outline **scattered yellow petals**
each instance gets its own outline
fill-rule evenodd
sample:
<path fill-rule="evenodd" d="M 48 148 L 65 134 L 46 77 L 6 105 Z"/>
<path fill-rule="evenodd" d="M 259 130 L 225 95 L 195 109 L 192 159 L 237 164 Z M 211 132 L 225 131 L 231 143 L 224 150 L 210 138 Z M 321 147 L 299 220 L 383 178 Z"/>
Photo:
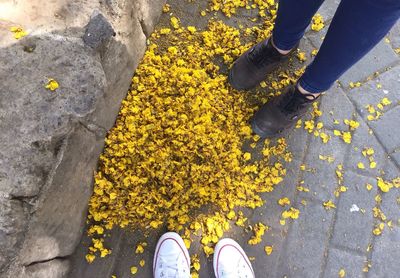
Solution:
<path fill-rule="evenodd" d="M 291 218 L 292 219 L 297 219 L 299 217 L 300 211 L 298 209 L 291 207 L 290 209 L 283 212 L 282 215 L 283 219 Z"/>
<path fill-rule="evenodd" d="M 265 249 L 265 252 L 268 256 L 271 255 L 272 251 L 273 253 L 273 246 L 265 246 L 264 251 Z"/>
<path fill-rule="evenodd" d="M 17 39 L 21 39 L 21 38 L 26 36 L 27 35 L 27 31 L 26 33 L 22 28 L 23 27 L 11 27 L 10 30 L 14 35 L 14 38 Z"/>
<path fill-rule="evenodd" d="M 289 198 L 285 197 L 283 198 L 282 198 L 278 200 L 278 204 L 282 206 L 289 205 L 290 205 L 291 202 L 290 202 Z"/>
<path fill-rule="evenodd" d="M 361 162 L 360 161 L 357 165 L 358 168 L 361 169 L 365 169 L 365 167 L 363 163 Z"/>
<path fill-rule="evenodd" d="M 53 79 L 49 79 L 47 84 L 46 84 L 45 88 L 51 90 L 51 91 L 55 91 L 58 87 L 59 89 L 59 85 L 57 81 Z"/>
<path fill-rule="evenodd" d="M 176 29 L 180 28 L 179 27 L 179 19 L 175 17 L 171 17 L 170 22 L 172 27 Z"/>
<path fill-rule="evenodd" d="M 87 254 L 85 257 L 87 262 L 90 263 L 91 263 L 95 260 L 96 256 L 92 254 Z"/>
<path fill-rule="evenodd" d="M 336 208 L 335 203 L 334 205 L 333 201 L 330 200 L 325 202 L 324 201 L 323 206 L 326 207 L 324 208 L 328 210 Z"/>
<path fill-rule="evenodd" d="M 135 275 L 137 273 L 138 269 L 138 268 L 133 266 L 133 267 L 130 268 L 131 274 Z"/>
<path fill-rule="evenodd" d="M 262 236 L 264 235 L 265 231 L 268 231 L 269 227 L 265 225 L 262 223 L 257 223 L 253 228 L 254 235 L 248 240 L 248 244 L 253 245 L 260 243 L 262 240 Z"/>
<path fill-rule="evenodd" d="M 324 22 L 323 17 L 319 14 L 317 12 L 317 14 L 313 16 L 312 20 L 311 29 L 315 31 L 320 31 L 324 26 Z"/>
<path fill-rule="evenodd" d="M 383 192 L 388 192 L 393 186 L 394 185 L 389 182 L 385 181 L 382 178 L 378 177 L 377 180 L 377 185 L 379 189 Z"/>
<path fill-rule="evenodd" d="M 251 153 L 245 152 L 247 153 L 244 153 L 243 157 L 245 161 L 247 161 L 251 159 Z"/>
<path fill-rule="evenodd" d="M 345 269 L 341 268 L 343 269 L 340 269 L 338 274 L 339 278 L 344 278 L 346 274 Z"/>
<path fill-rule="evenodd" d="M 303 62 L 307 60 L 306 57 L 305 52 L 299 52 L 297 53 L 297 57 L 301 63 L 302 62 Z"/>

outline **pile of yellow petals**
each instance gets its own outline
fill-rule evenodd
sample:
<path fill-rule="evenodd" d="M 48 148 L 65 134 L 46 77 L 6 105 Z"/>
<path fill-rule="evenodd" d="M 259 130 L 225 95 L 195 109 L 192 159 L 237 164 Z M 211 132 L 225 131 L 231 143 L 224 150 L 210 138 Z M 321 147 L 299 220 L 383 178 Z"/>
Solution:
<path fill-rule="evenodd" d="M 312 20 L 311 29 L 315 31 L 319 31 L 324 28 L 324 22 L 323 17 L 319 14 L 317 14 L 313 16 Z"/>
<path fill-rule="evenodd" d="M 89 230 L 92 236 L 99 236 L 104 232 L 100 227 L 110 230 L 115 226 L 137 228 L 158 228 L 166 224 L 169 230 L 183 232 L 189 224 L 192 232 L 202 228 L 202 241 L 206 255 L 212 253 L 212 246 L 229 228 L 229 221 L 236 221 L 236 225 L 244 225 L 245 217 L 235 213 L 234 208 L 239 207 L 255 208 L 264 205 L 259 193 L 272 191 L 275 185 L 281 182 L 286 172 L 280 160 L 271 162 L 271 157 L 278 157 L 287 161 L 291 161 L 291 154 L 287 152 L 285 139 L 279 139 L 274 146 L 269 141 L 259 142 L 259 137 L 252 135 L 248 120 L 257 107 L 246 100 L 246 94 L 235 91 L 228 85 L 226 74 L 221 73 L 216 59 L 228 65 L 249 47 L 241 44 L 239 31 L 220 22 L 210 22 L 208 30 L 200 32 L 193 28 L 177 27 L 178 21 L 173 20 L 173 30 L 156 32 L 152 35 L 148 49 L 132 80 L 132 86 L 122 105 L 116 124 L 108 133 L 104 152 L 100 157 L 98 170 L 95 174 L 94 191 L 89 204 L 89 219 L 93 225 Z M 247 160 L 242 145 L 245 140 L 262 145 L 262 159 L 257 161 Z M 214 212 L 196 222 L 195 211 L 205 206 L 212 207 Z M 185 232 L 185 243 L 190 244 L 190 232 Z M 90 249 L 90 255 L 96 254 L 96 249 Z"/>
<path fill-rule="evenodd" d="M 258 8 L 259 12 L 259 16 L 263 17 L 267 16 L 266 12 L 272 15 L 276 15 L 277 5 L 275 0 L 252 0 L 254 1 L 246 0 L 210 0 L 210 7 L 211 11 L 222 11 L 227 17 L 231 17 L 233 13 L 235 15 L 238 8 L 244 8 L 249 10 Z"/>

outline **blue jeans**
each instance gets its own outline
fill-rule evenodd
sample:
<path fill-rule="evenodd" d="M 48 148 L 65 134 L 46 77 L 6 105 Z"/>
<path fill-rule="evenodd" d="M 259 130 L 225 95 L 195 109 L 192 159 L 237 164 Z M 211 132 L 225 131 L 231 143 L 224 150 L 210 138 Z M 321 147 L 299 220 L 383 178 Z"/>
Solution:
<path fill-rule="evenodd" d="M 306 90 L 312 93 L 320 93 L 329 89 L 340 76 L 374 47 L 388 32 L 400 16 L 400 0 L 342 0 L 333 18 L 327 33 L 318 53 L 312 63 L 307 67 L 305 72 L 298 82 Z M 307 27 L 310 23 L 313 16 L 321 5 L 324 0 L 280 0 L 277 16 L 273 33 L 273 41 L 277 48 L 284 50 L 289 50 L 295 46 L 298 41 L 302 38 Z"/>

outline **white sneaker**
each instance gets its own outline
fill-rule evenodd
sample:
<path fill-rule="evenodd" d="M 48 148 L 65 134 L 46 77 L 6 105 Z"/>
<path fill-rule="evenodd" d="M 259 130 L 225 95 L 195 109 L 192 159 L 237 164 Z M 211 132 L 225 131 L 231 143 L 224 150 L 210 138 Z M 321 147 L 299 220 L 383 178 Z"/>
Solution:
<path fill-rule="evenodd" d="M 247 256 L 244 251 L 238 243 L 231 239 L 225 238 L 218 242 L 215 248 L 213 260 L 214 273 L 217 278 L 255 278 L 254 272 L 250 262 Z"/>
<path fill-rule="evenodd" d="M 190 257 L 183 240 L 177 233 L 172 232 L 168 232 L 163 234 L 159 240 L 156 247 L 155 252 L 153 263 L 153 274 L 154 278 L 190 278 Z"/>

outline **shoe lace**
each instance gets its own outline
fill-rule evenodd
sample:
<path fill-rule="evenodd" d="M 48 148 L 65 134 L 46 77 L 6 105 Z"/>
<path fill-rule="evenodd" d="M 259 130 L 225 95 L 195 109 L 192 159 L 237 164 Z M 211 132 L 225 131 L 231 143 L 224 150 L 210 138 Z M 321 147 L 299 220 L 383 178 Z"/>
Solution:
<path fill-rule="evenodd" d="M 269 53 L 272 49 L 268 46 L 268 42 L 267 42 L 262 43 L 262 44 L 254 46 L 252 50 L 249 53 L 249 60 L 254 63 L 257 67 L 263 67 L 263 66 L 272 62 L 276 56 Z"/>
<path fill-rule="evenodd" d="M 176 258 L 171 260 L 169 257 L 160 257 L 159 260 L 159 266 L 161 270 L 159 277 L 168 278 L 189 278 L 190 274 L 185 271 L 182 267 L 178 267 L 186 263 L 186 262 L 180 255 Z"/>
<path fill-rule="evenodd" d="M 297 94 L 294 91 L 284 94 L 280 102 L 281 111 L 287 114 L 288 112 L 292 114 L 297 112 L 306 106 L 306 104 L 310 104 L 309 103 L 314 101 L 317 97 L 315 95 L 309 94 L 305 94 L 303 95 Z M 308 96 L 310 96 L 314 99 L 307 99 Z"/>
<path fill-rule="evenodd" d="M 227 268 L 223 267 L 221 270 L 221 272 L 219 278 L 254 278 L 254 276 L 253 275 L 249 276 L 244 269 L 248 268 L 248 266 L 243 259 L 244 258 L 240 258 L 237 263 L 237 267 L 231 267 Z"/>

